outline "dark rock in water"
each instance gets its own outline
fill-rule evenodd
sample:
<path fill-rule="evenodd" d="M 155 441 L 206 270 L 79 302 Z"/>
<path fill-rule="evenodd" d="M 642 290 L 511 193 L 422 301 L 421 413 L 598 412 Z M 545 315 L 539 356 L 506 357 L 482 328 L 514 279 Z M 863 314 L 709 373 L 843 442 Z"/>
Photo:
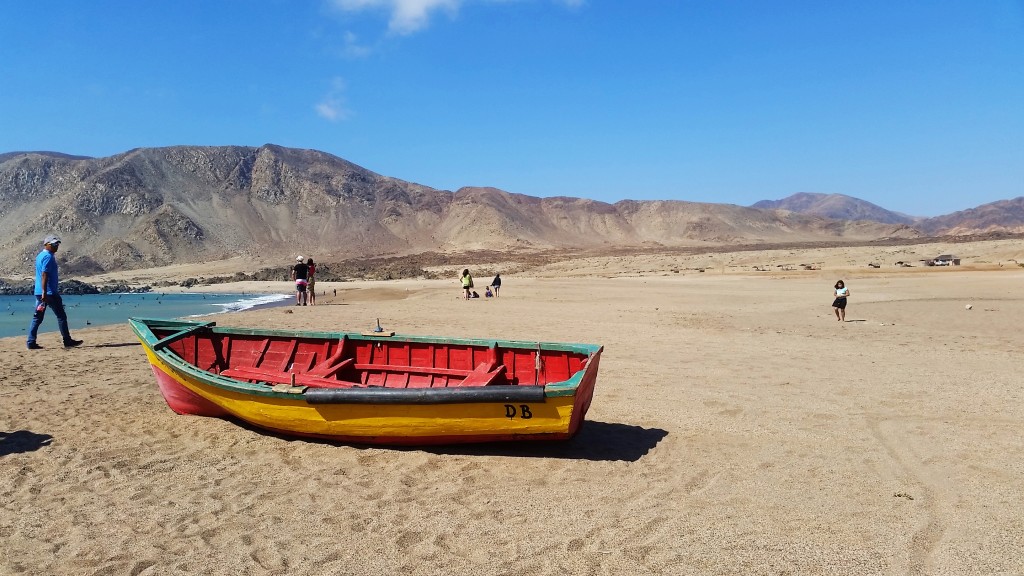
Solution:
<path fill-rule="evenodd" d="M 74 295 L 95 294 L 99 294 L 100 290 L 94 286 L 77 280 L 67 280 L 69 281 L 60 282 L 59 289 L 62 295 Z"/>
<path fill-rule="evenodd" d="M 0 294 L 5 295 L 32 295 L 34 291 L 34 281 L 23 281 L 12 283 L 10 281 L 0 280 Z"/>
<path fill-rule="evenodd" d="M 106 293 L 147 293 L 151 291 L 151 286 L 132 287 L 123 282 L 99 287 L 76 280 L 60 281 L 59 288 L 61 295 L 88 295 Z M 34 281 L 21 281 L 14 283 L 0 279 L 0 295 L 34 295 Z"/>
<path fill-rule="evenodd" d="M 124 282 L 119 282 L 114 284 L 105 285 L 99 288 L 100 293 L 108 294 L 109 293 L 150 293 L 152 289 L 149 285 L 143 286 L 132 286 Z"/>

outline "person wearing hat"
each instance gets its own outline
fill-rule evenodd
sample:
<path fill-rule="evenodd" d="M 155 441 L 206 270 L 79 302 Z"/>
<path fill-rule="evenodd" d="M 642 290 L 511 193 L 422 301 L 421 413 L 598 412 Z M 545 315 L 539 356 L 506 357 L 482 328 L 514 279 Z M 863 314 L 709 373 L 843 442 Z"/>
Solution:
<path fill-rule="evenodd" d="M 54 255 L 59 248 L 61 241 L 57 235 L 51 234 L 44 239 L 44 248 L 37 256 L 35 263 L 35 311 L 29 327 L 27 342 L 27 348 L 31 350 L 43 348 L 37 342 L 37 335 L 38 329 L 45 316 L 46 308 L 52 308 L 57 319 L 58 327 L 63 339 L 63 344 L 65 348 L 80 346 L 84 341 L 72 339 L 68 326 L 67 317 L 59 291 L 58 263 Z"/>
<path fill-rule="evenodd" d="M 309 268 L 301 255 L 296 258 L 296 263 L 292 269 L 292 278 L 295 282 L 296 288 L 296 305 L 306 305 L 307 289 L 309 274 Z"/>

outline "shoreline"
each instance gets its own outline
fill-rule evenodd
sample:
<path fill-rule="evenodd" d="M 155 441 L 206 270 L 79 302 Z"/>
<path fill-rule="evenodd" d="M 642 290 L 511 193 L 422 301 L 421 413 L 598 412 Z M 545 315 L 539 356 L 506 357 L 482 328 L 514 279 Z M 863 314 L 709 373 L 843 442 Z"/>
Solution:
<path fill-rule="evenodd" d="M 252 310 L 275 308 L 288 304 L 289 299 L 283 295 L 277 299 L 271 299 L 273 294 L 243 293 L 231 291 L 224 292 L 143 293 L 63 295 L 70 329 L 74 333 L 93 328 L 114 325 L 126 322 L 129 317 L 153 317 L 190 318 L 213 317 Z M 29 322 L 32 316 L 31 307 L 34 297 L 21 295 L 0 295 L 0 302 L 7 302 L 9 313 L 0 318 L 0 338 L 25 338 Z M 57 321 L 49 311 L 39 331 L 40 336 L 58 332 Z M 211 305 L 215 307 L 210 311 L 201 313 Z"/>

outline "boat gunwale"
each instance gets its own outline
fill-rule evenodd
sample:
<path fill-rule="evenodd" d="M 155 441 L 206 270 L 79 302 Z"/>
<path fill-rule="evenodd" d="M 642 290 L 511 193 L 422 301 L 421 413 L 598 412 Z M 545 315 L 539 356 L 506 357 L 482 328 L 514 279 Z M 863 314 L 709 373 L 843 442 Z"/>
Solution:
<path fill-rule="evenodd" d="M 419 405 L 438 404 L 485 403 L 496 402 L 544 402 L 547 397 L 542 386 L 497 385 L 497 386 L 424 388 L 388 388 L 382 387 L 360 388 L 309 388 L 303 395 L 310 405 L 334 404 L 415 404 Z"/>
<path fill-rule="evenodd" d="M 320 339 L 339 339 L 346 336 L 353 341 L 392 341 L 434 344 L 516 348 L 523 350 L 544 350 L 587 355 L 586 365 L 566 379 L 541 385 L 510 386 L 506 388 L 543 388 L 545 397 L 574 396 L 584 377 L 592 368 L 591 359 L 603 351 L 603 346 L 590 344 L 424 336 L 396 334 L 379 336 L 370 334 L 346 332 L 303 331 L 300 337 L 293 331 L 286 330 L 217 326 L 215 322 L 202 322 L 173 319 L 141 318 L 129 318 L 129 323 L 133 331 L 145 344 L 146 348 L 163 362 L 174 369 L 207 384 L 237 393 L 303 401 L 313 403 L 301 393 L 276 391 L 266 385 L 215 374 L 189 363 L 165 346 L 157 348 L 157 344 L 168 339 L 158 339 L 152 329 L 159 327 L 182 332 L 192 333 L 198 330 L 208 330 L 215 333 L 231 335 Z M 398 390 L 382 387 L 357 389 L 363 392 L 381 390 Z M 423 403 L 410 399 L 408 403 Z"/>

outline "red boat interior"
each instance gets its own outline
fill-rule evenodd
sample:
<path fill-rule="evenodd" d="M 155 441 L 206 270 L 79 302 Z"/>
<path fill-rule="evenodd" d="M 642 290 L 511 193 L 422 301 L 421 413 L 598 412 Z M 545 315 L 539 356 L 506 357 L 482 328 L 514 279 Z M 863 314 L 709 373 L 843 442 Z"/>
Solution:
<path fill-rule="evenodd" d="M 539 386 L 564 380 L 585 367 L 588 357 L 584 354 L 564 351 L 503 347 L 496 343 L 490 346 L 459 342 L 445 343 L 379 339 L 351 339 L 346 336 L 333 340 L 273 336 L 228 334 L 202 330 L 167 343 L 166 348 L 200 369 L 242 381 L 326 388 L 376 387 L 403 388 L 474 387 L 493 385 Z M 171 329 L 156 334 L 160 339 L 175 333 Z"/>

